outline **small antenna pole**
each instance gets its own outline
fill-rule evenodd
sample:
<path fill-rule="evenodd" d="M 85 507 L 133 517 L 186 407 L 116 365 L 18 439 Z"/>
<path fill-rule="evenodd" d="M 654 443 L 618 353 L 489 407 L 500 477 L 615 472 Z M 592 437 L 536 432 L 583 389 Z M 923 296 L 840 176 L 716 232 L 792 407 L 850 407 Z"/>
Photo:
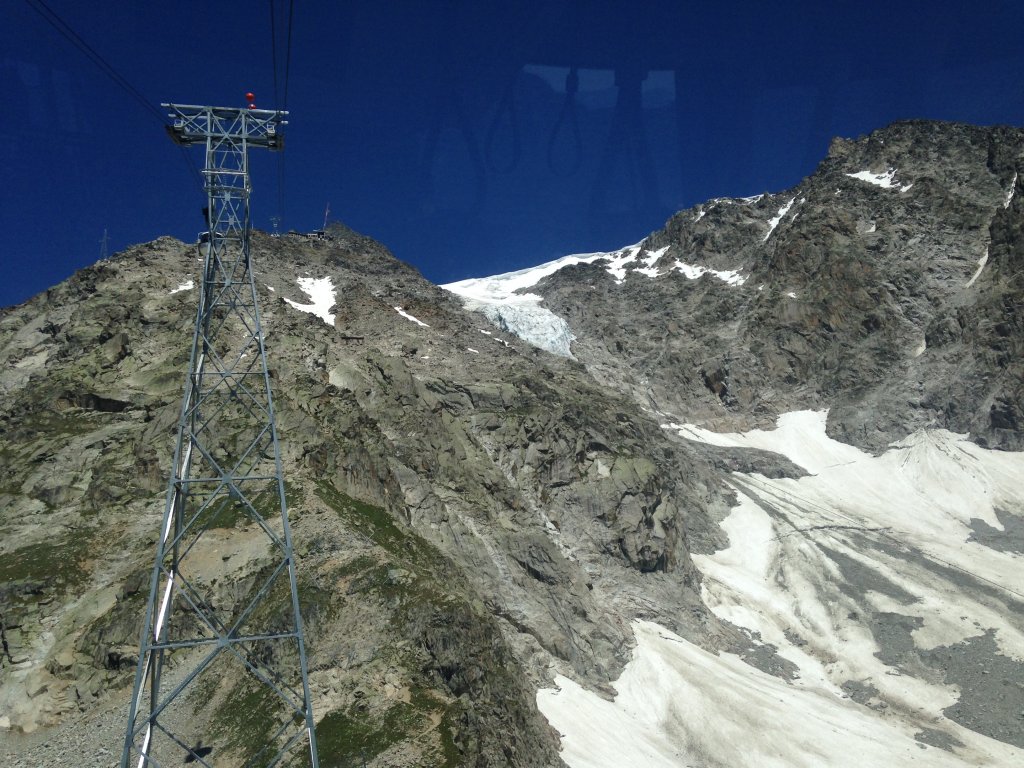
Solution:
<path fill-rule="evenodd" d="M 106 229 L 105 227 L 102 239 L 99 241 L 101 246 L 100 253 L 100 260 L 103 261 L 108 258 L 108 244 L 109 240 L 107 227 Z"/>
<path fill-rule="evenodd" d="M 330 206 L 329 201 L 326 206 L 322 230 L 326 233 L 327 222 L 328 224 L 328 218 L 330 210 Z"/>

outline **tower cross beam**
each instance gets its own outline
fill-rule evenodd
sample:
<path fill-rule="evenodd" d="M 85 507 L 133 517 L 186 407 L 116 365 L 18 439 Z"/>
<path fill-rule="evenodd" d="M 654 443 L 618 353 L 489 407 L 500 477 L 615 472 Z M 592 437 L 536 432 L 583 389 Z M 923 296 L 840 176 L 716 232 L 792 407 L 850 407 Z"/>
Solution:
<path fill-rule="evenodd" d="M 279 127 L 287 124 L 287 111 L 205 106 L 165 104 L 164 107 L 170 109 L 169 116 L 173 121 L 168 130 L 175 143 L 186 146 L 198 143 L 205 144 L 212 138 L 222 143 L 243 141 L 252 146 L 266 147 L 272 150 L 283 150 L 283 135 L 278 131 Z"/>

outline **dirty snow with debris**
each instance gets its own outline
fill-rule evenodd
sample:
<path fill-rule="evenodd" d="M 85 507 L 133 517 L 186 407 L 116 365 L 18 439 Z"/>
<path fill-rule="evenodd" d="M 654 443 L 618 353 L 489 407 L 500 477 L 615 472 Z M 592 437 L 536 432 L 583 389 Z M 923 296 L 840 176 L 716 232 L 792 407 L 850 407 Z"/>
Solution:
<path fill-rule="evenodd" d="M 913 765 L 955 768 L 1024 765 L 1024 618 L 1017 607 L 1024 595 L 1021 543 L 1008 535 L 1009 525 L 1024 525 L 1024 453 L 985 450 L 960 435 L 941 430 L 917 431 L 877 457 L 826 436 L 827 411 L 783 414 L 775 429 L 725 435 L 683 423 L 662 425 L 687 439 L 723 447 L 760 449 L 783 455 L 810 474 L 796 479 L 737 473 L 729 476 L 738 501 L 721 525 L 729 544 L 715 553 L 692 556 L 703 575 L 702 598 L 715 614 L 748 632 L 757 650 L 791 671 L 791 679 L 770 675 L 730 653 L 712 654 L 654 624 L 637 621 L 635 655 L 615 685 L 618 695 L 612 703 L 560 676 L 555 689 L 538 692 L 538 706 L 563 736 L 563 758 L 571 768 L 626 766 L 709 766 L 798 768 Z M 980 719 L 1003 741 L 969 728 Z"/>

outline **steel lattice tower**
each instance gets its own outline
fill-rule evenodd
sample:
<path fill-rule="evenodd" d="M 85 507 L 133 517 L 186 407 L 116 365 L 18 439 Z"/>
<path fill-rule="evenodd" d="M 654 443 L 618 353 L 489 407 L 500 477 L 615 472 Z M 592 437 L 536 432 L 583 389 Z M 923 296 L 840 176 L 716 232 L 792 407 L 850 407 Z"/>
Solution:
<path fill-rule="evenodd" d="M 157 548 L 120 768 L 156 768 L 181 765 L 319 766 L 294 561 L 271 389 L 250 255 L 248 147 L 282 150 L 281 128 L 286 112 L 167 104 L 174 122 L 168 130 L 177 144 L 205 144 L 208 231 L 192 348 L 164 514 Z M 237 552 L 245 553 L 251 566 L 241 579 L 225 563 Z"/>

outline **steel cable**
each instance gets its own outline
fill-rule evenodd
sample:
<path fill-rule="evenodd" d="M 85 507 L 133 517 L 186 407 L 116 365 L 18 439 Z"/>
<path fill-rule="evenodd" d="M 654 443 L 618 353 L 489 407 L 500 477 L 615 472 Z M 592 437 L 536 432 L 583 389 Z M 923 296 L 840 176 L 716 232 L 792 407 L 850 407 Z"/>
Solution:
<path fill-rule="evenodd" d="M 26 0 L 27 4 L 53 28 L 67 40 L 77 48 L 119 87 L 123 90 L 165 127 L 170 125 L 167 117 L 121 74 L 65 21 L 42 0 Z M 203 191 L 202 178 L 192 159 L 183 147 L 179 147 L 184 158 L 200 191 Z"/>
<path fill-rule="evenodd" d="M 271 32 L 272 44 L 271 48 L 275 105 L 283 111 L 287 111 L 288 92 L 290 71 L 291 48 L 294 11 L 294 0 L 290 0 L 285 36 L 287 42 L 284 55 L 283 96 L 282 100 L 279 85 L 278 31 L 277 12 L 274 0 L 270 0 Z M 278 189 L 277 216 L 272 219 L 276 228 L 283 218 L 285 199 L 285 159 L 283 153 L 278 153 L 277 182 Z"/>

